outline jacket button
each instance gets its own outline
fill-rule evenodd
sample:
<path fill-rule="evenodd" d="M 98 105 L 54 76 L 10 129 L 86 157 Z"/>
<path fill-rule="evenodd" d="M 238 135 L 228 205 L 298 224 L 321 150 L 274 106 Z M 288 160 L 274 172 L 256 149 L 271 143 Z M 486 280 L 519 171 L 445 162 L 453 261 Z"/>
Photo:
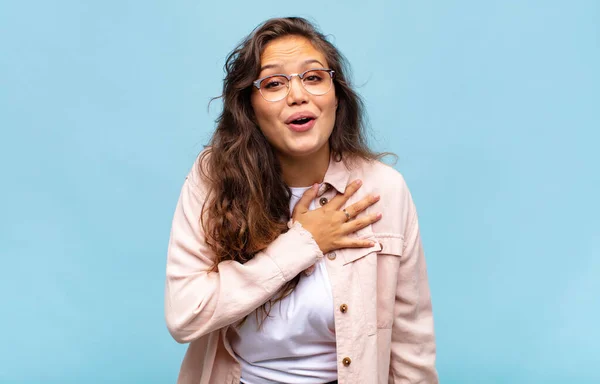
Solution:
<path fill-rule="evenodd" d="M 342 361 L 343 365 L 347 367 L 351 364 L 351 359 L 348 357 L 344 357 Z"/>
<path fill-rule="evenodd" d="M 336 258 L 336 253 L 334 252 L 330 252 L 332 253 L 327 254 L 328 259 L 333 260 L 337 259 Z"/>
<path fill-rule="evenodd" d="M 340 310 L 342 313 L 346 313 L 348 309 L 348 306 L 346 304 L 342 304 L 341 306 L 340 304 Z"/>
<path fill-rule="evenodd" d="M 326 197 L 321 197 L 319 200 L 320 205 L 323 206 L 326 204 L 327 204 L 328 200 Z"/>

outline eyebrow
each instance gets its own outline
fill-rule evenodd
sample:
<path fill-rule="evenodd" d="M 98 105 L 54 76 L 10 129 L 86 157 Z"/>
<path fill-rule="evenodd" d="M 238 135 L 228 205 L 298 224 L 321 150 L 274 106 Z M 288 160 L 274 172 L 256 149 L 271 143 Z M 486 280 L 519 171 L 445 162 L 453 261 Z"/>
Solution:
<path fill-rule="evenodd" d="M 269 64 L 265 65 L 260 68 L 260 72 L 261 72 L 267 69 L 276 68 L 282 68 L 282 65 L 280 64 Z M 311 59 L 304 61 L 304 65 L 315 63 L 317 63 L 321 65 L 323 67 L 325 67 L 321 62 L 315 59 Z"/>

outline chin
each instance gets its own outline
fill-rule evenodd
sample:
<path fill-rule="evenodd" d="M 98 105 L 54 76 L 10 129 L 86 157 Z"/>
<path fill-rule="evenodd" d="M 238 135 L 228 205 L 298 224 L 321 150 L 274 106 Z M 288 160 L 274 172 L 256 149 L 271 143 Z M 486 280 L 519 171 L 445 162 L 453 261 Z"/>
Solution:
<path fill-rule="evenodd" d="M 289 147 L 282 151 L 284 155 L 292 157 L 302 157 L 310 155 L 316 152 L 317 151 L 313 148 L 293 147 Z"/>
<path fill-rule="evenodd" d="M 322 149 L 323 145 L 313 145 L 299 146 L 289 146 L 285 152 L 286 155 L 294 157 L 304 157 L 312 155 L 319 152 Z"/>

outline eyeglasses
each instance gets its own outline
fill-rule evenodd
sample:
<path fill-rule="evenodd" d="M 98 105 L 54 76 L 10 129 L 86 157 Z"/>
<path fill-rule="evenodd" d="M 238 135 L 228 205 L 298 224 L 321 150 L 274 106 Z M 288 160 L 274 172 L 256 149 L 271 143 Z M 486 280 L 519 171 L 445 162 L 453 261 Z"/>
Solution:
<path fill-rule="evenodd" d="M 262 96 L 266 101 L 273 102 L 284 99 L 289 93 L 291 80 L 295 75 L 299 78 L 305 90 L 311 94 L 317 96 L 326 94 L 332 87 L 335 71 L 330 69 L 311 69 L 299 74 L 292 74 L 288 75 L 282 74 L 276 74 L 263 78 L 257 80 L 253 82 L 253 86 L 257 88 Z"/>

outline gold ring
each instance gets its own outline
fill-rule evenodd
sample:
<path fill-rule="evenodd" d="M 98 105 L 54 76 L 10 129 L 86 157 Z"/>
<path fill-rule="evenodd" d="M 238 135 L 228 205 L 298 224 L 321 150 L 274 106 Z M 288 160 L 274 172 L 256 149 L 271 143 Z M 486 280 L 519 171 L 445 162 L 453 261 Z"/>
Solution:
<path fill-rule="evenodd" d="M 343 212 L 346 216 L 346 221 L 349 221 L 351 217 L 349 213 L 345 210 L 347 209 L 343 209 Z"/>

